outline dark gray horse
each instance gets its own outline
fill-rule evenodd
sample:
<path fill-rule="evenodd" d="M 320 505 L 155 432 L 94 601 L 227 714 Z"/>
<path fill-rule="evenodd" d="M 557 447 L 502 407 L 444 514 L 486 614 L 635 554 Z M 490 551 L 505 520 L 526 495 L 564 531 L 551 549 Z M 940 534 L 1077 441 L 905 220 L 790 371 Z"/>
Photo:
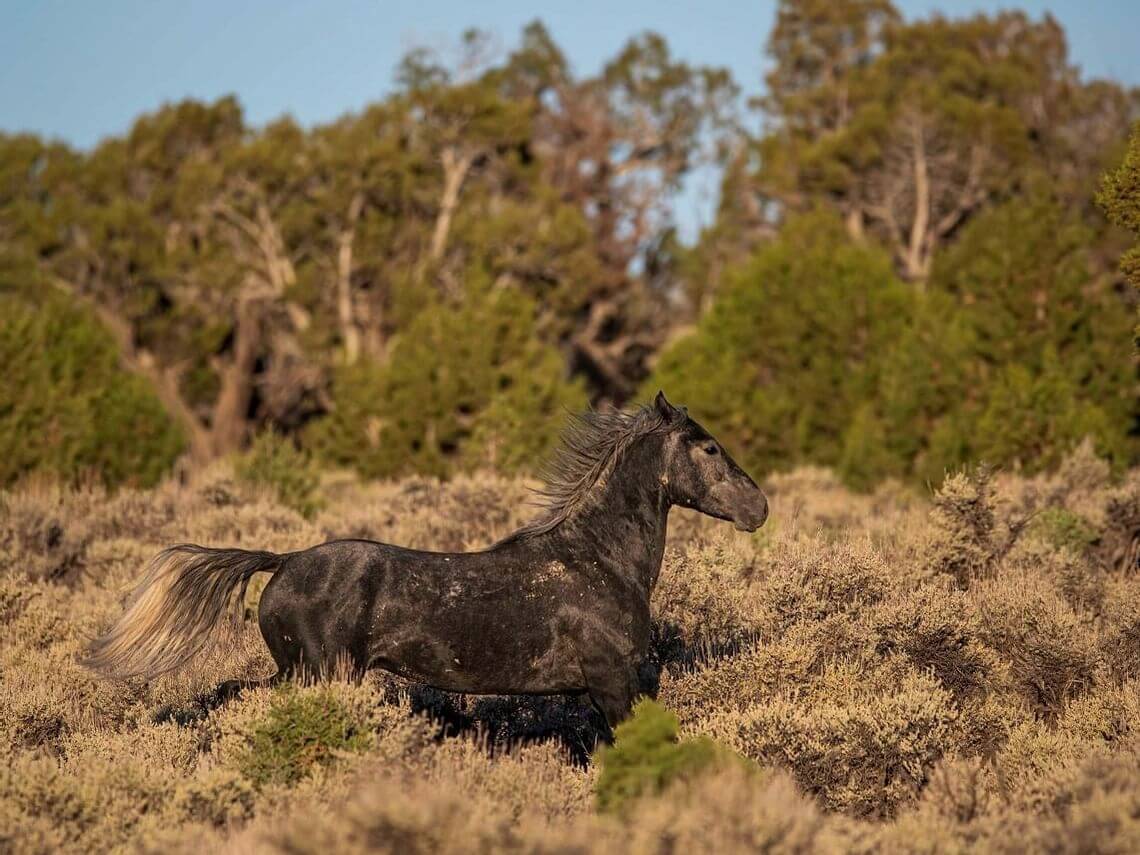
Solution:
<path fill-rule="evenodd" d="M 355 669 L 382 668 L 438 689 L 475 694 L 587 694 L 611 728 L 627 715 L 638 691 L 638 668 L 650 645 L 650 598 L 661 568 L 669 509 L 674 505 L 692 508 L 753 532 L 768 516 L 767 497 L 707 431 L 658 393 L 653 404 L 632 412 L 588 413 L 574 420 L 554 461 L 542 516 L 484 551 L 448 554 L 421 551 L 365 540 L 342 540 L 287 554 L 181 545 L 168 548 L 155 559 L 118 622 L 92 645 L 88 664 L 105 675 L 154 677 L 183 665 L 209 644 L 236 591 L 258 572 L 274 573 L 259 601 L 259 627 L 279 670 L 270 682 L 301 672 L 319 675 L 345 657 Z M 249 684 L 231 680 L 218 688 L 219 699 Z"/>

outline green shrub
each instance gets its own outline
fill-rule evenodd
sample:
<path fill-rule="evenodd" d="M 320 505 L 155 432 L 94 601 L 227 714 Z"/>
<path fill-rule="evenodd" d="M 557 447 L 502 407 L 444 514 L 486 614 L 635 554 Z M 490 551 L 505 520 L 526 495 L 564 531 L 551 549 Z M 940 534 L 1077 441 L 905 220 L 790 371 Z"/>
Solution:
<path fill-rule="evenodd" d="M 1047 543 L 1057 549 L 1066 548 L 1077 554 L 1084 554 L 1098 539 L 1098 533 L 1088 520 L 1076 513 L 1064 508 L 1046 508 L 1033 520 L 1030 530 Z"/>
<path fill-rule="evenodd" d="M 1126 153 L 1121 164 L 1105 175 L 1097 200 L 1111 222 L 1135 235 L 1140 237 L 1140 121 L 1134 127 Z M 1136 243 L 1121 257 L 1120 270 L 1136 288 L 1140 288 L 1140 243 Z"/>
<path fill-rule="evenodd" d="M 251 732 L 247 738 L 244 754 L 239 759 L 239 769 L 259 789 L 271 784 L 292 785 L 304 778 L 316 767 L 331 764 L 340 753 L 364 751 L 371 743 L 371 736 L 366 727 L 356 720 L 347 706 L 327 687 L 304 691 L 286 683 L 277 690 L 266 716 Z"/>
<path fill-rule="evenodd" d="M 130 483 L 148 486 L 157 482 L 169 469 L 184 447 L 184 438 L 146 382 L 122 369 L 119 354 L 111 337 L 89 314 L 54 297 L 32 300 L 3 291 L 4 283 L 0 280 L 0 362 L 5 376 L 0 386 L 0 485 L 7 485 L 32 472 L 45 472 L 69 480 L 93 474 L 109 486 Z"/>
<path fill-rule="evenodd" d="M 256 439 L 249 451 L 238 459 L 235 469 L 238 478 L 246 483 L 271 490 L 279 502 L 310 518 L 323 505 L 319 495 L 319 468 L 307 451 L 300 450 L 289 440 L 267 431 Z"/>
<path fill-rule="evenodd" d="M 644 699 L 635 706 L 631 717 L 616 728 L 614 745 L 601 750 L 597 756 L 602 769 L 595 789 L 599 810 L 621 813 L 640 797 L 661 793 L 674 782 L 686 780 L 718 765 L 738 758 L 730 750 L 707 737 L 682 740 L 678 739 L 679 723 L 676 716 L 654 701 Z"/>

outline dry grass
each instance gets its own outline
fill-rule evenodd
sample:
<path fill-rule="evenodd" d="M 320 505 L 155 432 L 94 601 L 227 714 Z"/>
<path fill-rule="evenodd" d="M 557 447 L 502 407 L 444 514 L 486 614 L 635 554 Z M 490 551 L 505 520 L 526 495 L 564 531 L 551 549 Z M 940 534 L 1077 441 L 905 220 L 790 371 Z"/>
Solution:
<path fill-rule="evenodd" d="M 453 697 L 373 674 L 367 681 L 253 691 L 210 715 L 155 723 L 162 707 L 191 710 L 194 696 L 226 678 L 263 676 L 273 669 L 252 621 L 207 659 L 151 684 L 99 682 L 75 662 L 84 645 L 115 616 L 132 581 L 159 548 L 182 541 L 287 551 L 339 536 L 363 536 L 434 549 L 482 547 L 527 517 L 525 484 L 484 475 L 447 484 L 418 479 L 374 486 L 326 477 L 321 508 L 307 520 L 217 466 L 191 482 L 115 494 L 32 483 L 0 499 L 0 751 L 0 851 L 460 852 L 509 851 L 610 852 L 1137 851 L 1140 841 L 1140 576 L 1137 572 L 1140 472 L 1110 484 L 1106 468 L 1084 449 L 1050 478 L 958 476 L 932 501 L 889 486 L 870 496 L 850 495 L 825 471 L 805 470 L 772 479 L 772 524 L 751 536 L 687 513 L 677 514 L 655 604 L 662 704 L 680 718 L 683 739 L 712 737 L 756 764 L 719 764 L 615 814 L 596 810 L 597 766 L 584 763 L 596 733 L 593 717 L 574 700 Z M 251 617 L 259 590 L 247 594 Z"/>

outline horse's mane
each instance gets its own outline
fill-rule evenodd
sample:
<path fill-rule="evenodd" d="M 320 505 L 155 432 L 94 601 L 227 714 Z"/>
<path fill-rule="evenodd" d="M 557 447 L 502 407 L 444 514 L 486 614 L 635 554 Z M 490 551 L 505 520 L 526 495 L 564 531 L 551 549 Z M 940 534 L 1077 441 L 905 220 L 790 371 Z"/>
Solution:
<path fill-rule="evenodd" d="M 666 428 L 670 423 L 653 405 L 645 405 L 633 410 L 589 411 L 570 415 L 559 446 L 540 472 L 546 486 L 535 491 L 540 512 L 536 518 L 498 542 L 496 546 L 530 538 L 550 531 L 564 521 L 592 489 L 612 468 L 620 458 L 637 440 Z"/>

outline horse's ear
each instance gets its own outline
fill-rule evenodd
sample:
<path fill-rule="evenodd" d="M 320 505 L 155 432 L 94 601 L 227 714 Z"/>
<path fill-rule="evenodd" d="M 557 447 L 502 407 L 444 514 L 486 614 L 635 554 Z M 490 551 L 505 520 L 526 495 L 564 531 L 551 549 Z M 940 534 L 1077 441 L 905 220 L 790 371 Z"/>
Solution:
<path fill-rule="evenodd" d="M 669 402 L 665 396 L 663 391 L 659 390 L 654 400 L 654 405 L 655 409 L 660 416 L 667 421 L 673 421 L 683 414 Z"/>

